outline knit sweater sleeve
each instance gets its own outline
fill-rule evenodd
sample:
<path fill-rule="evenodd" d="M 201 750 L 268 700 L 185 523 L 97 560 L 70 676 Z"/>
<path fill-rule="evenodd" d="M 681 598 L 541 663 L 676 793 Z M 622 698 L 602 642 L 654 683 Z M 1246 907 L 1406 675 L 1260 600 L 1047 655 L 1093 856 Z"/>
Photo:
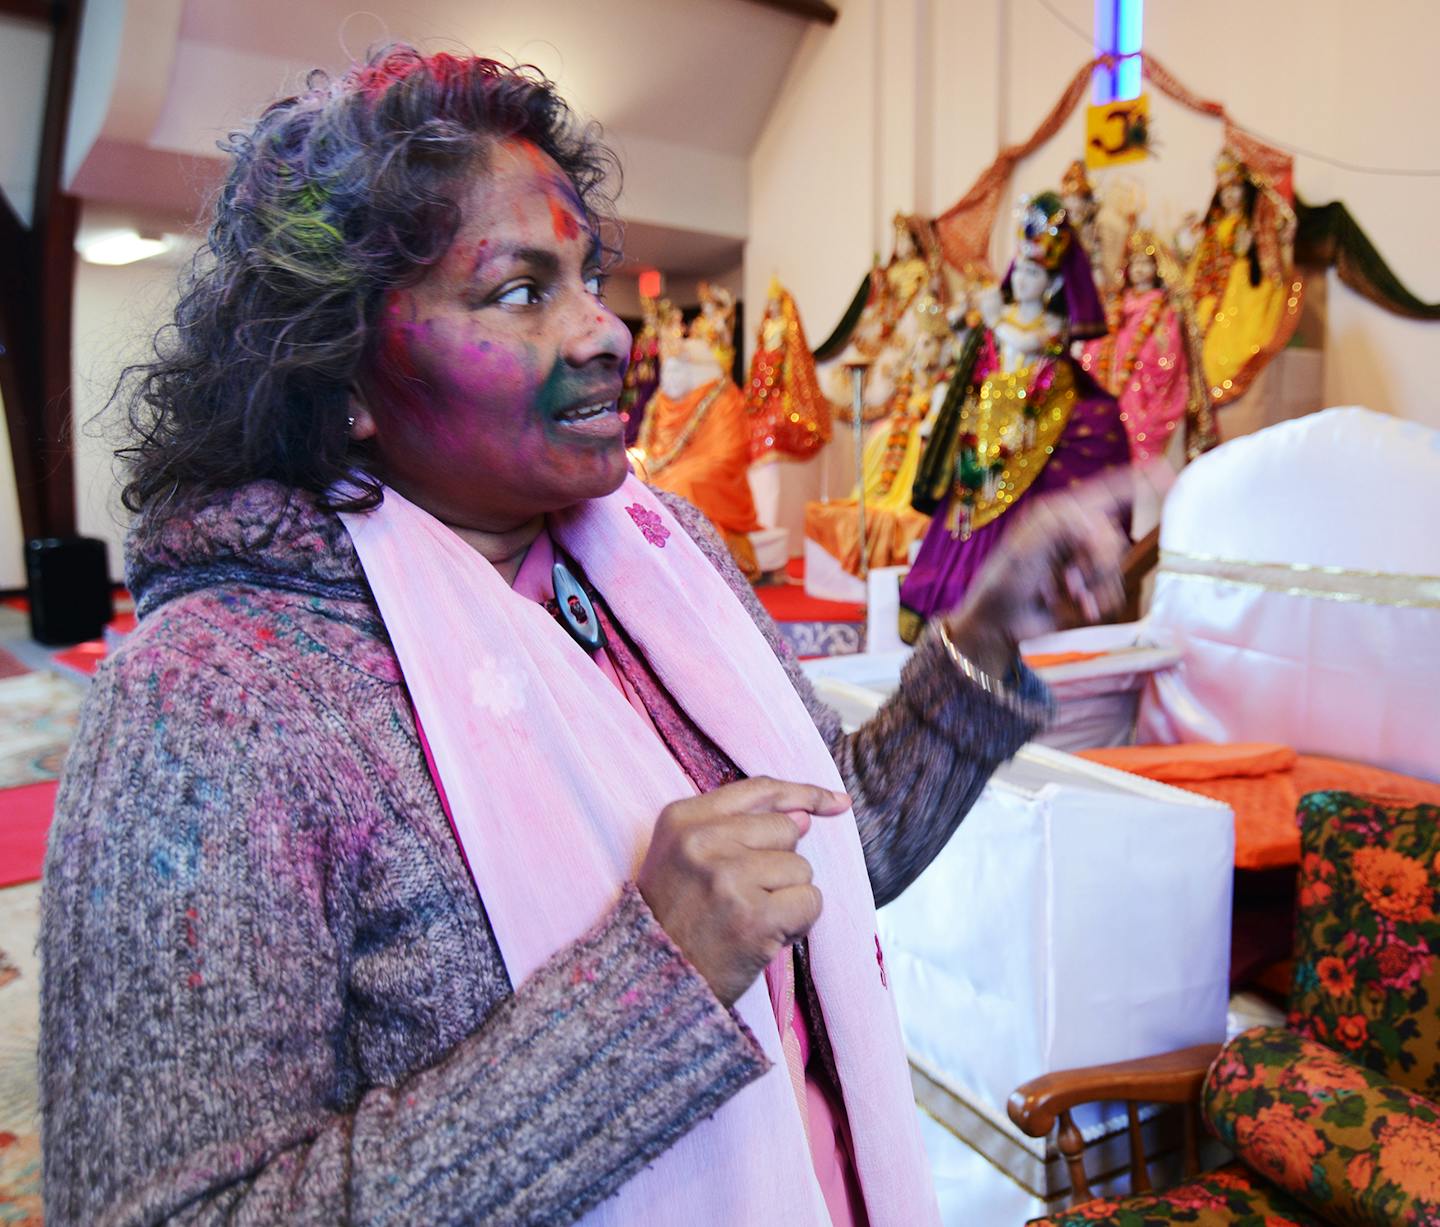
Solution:
<path fill-rule="evenodd" d="M 1049 691 L 1031 671 L 1020 667 L 1018 693 L 1026 701 L 1023 711 L 1007 708 L 957 671 L 936 634 L 927 632 L 902 670 L 900 686 L 864 726 L 847 735 L 838 714 L 820 700 L 781 633 L 703 514 L 679 496 L 658 494 L 723 575 L 776 654 L 833 755 L 851 798 L 877 908 L 895 899 L 941 851 L 995 770 L 1040 729 L 1038 715 L 1050 705 Z"/>
<path fill-rule="evenodd" d="M 761 1049 L 674 947 L 632 887 L 588 934 L 555 955 L 469 1033 L 391 1085 L 366 1084 L 354 1046 L 362 991 L 349 974 L 365 940 L 346 901 L 366 876 L 385 872 L 367 852 L 377 826 L 374 770 L 347 746 L 345 725 L 302 697 L 292 702 L 160 644 L 108 664 L 93 685 L 68 763 L 49 844 L 42 912 L 42 1081 L 46 1218 L 52 1224 L 252 1223 L 563 1223 L 575 1220 L 767 1068 Z M 474 989 L 455 982 L 436 986 L 436 999 Z"/>

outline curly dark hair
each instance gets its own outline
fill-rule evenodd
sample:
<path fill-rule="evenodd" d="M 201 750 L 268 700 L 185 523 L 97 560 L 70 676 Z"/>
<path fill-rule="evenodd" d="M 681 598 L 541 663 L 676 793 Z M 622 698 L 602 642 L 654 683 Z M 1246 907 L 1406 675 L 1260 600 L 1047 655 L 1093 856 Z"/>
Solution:
<path fill-rule="evenodd" d="M 125 404 L 135 437 L 117 452 L 128 468 L 123 500 L 133 512 L 176 495 L 210 492 L 266 477 L 322 495 L 347 476 L 360 492 L 333 505 L 358 510 L 380 502 L 380 478 L 370 449 L 349 439 L 347 419 L 352 386 L 368 360 L 386 292 L 418 281 L 446 252 L 461 220 L 456 191 L 496 141 L 521 136 L 545 151 L 572 180 L 592 228 L 610 220 L 619 169 L 596 124 L 581 122 L 539 70 L 446 53 L 424 56 L 410 46 L 391 44 L 337 79 L 317 70 L 309 75 L 305 92 L 269 105 L 251 132 L 235 132 L 220 146 L 235 159 L 215 204 L 214 219 L 183 286 L 174 319 L 155 335 L 153 360 L 126 369 L 111 401 Z"/>

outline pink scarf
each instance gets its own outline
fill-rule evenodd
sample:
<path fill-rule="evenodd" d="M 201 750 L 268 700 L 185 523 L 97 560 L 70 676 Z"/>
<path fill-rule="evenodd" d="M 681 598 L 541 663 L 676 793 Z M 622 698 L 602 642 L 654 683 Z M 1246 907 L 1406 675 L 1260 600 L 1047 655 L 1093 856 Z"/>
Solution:
<path fill-rule="evenodd" d="M 653 731 L 545 609 L 514 592 L 482 556 L 427 513 L 387 489 L 381 508 L 343 517 L 377 601 L 448 796 L 457 834 L 514 984 L 598 922 L 639 869 L 659 810 L 694 788 Z M 644 485 L 631 476 L 617 492 L 550 517 L 551 536 L 583 569 L 672 696 L 744 772 L 843 789 L 835 763 L 778 660 L 720 574 Z M 811 970 L 837 1065 L 867 1212 L 874 1227 L 938 1223 L 938 1210 L 921 1144 L 898 1021 L 881 973 L 872 896 L 853 816 L 817 819 L 799 849 L 812 863 L 826 906 L 810 937 Z M 737 1011 L 775 1065 L 588 1215 L 591 1223 L 828 1224 L 764 977 L 737 1001 Z"/>

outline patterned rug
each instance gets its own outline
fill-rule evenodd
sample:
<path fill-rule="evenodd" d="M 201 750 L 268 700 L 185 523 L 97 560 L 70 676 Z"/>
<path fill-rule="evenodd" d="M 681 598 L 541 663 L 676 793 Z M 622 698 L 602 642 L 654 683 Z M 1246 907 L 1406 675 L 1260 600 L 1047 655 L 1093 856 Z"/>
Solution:
<path fill-rule="evenodd" d="M 0 1223 L 10 1227 L 37 1227 L 42 1222 L 41 1173 L 37 1055 L 39 1028 L 38 956 L 34 953 L 38 934 L 40 883 L 32 883 L 0 890 Z"/>
<path fill-rule="evenodd" d="M 0 679 L 19 676 L 30 671 L 29 667 L 12 653 L 0 647 Z"/>
<path fill-rule="evenodd" d="M 803 560 L 793 559 L 785 572 L 756 587 L 756 596 L 775 620 L 782 636 L 795 654 L 800 658 L 855 654 L 863 650 L 865 637 L 865 609 L 864 605 L 831 601 L 810 597 L 803 588 Z"/>
<path fill-rule="evenodd" d="M 74 732 L 79 708 L 86 689 L 85 682 L 49 672 L 37 671 L 0 679 L 0 789 L 56 779 Z"/>

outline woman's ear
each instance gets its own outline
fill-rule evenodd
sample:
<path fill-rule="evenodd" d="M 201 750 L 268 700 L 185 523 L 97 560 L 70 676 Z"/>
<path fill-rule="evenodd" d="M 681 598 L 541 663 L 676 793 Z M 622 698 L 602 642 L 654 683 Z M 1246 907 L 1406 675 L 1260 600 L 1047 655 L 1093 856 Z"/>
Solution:
<path fill-rule="evenodd" d="M 348 408 L 348 433 L 351 440 L 362 441 L 373 438 L 378 433 L 375 420 L 358 391 L 352 388 Z"/>

